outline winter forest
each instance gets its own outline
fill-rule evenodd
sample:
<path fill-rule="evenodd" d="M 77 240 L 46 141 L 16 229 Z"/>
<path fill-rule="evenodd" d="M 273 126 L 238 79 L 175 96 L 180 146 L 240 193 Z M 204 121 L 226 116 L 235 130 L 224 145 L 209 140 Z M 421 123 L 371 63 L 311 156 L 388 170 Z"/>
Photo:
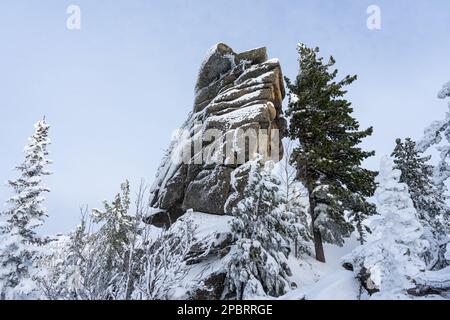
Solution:
<path fill-rule="evenodd" d="M 142 171 L 143 180 L 137 184 L 126 178 L 99 208 L 80 202 L 78 224 L 73 230 L 55 235 L 43 231 L 49 217 L 55 213 L 47 207 L 48 197 L 55 191 L 49 179 L 60 174 L 54 167 L 52 148 L 59 139 L 52 129 L 58 123 L 45 115 L 29 125 L 31 135 L 26 143 L 27 132 L 20 132 L 25 146 L 17 145 L 13 151 L 22 157 L 5 186 L 10 196 L 0 201 L 6 205 L 0 207 L 0 300 L 397 300 L 450 300 L 450 83 L 434 83 L 441 116 L 423 127 L 422 137 L 413 139 L 407 131 L 384 142 L 395 147 L 387 155 L 367 148 L 365 143 L 378 129 L 361 125 L 349 95 L 358 83 L 358 74 L 349 74 L 334 57 L 323 53 L 319 47 L 302 43 L 300 37 L 293 71 L 284 67 L 284 62 L 270 56 L 270 46 L 238 52 L 223 42 L 210 47 L 202 61 L 198 61 L 194 101 L 185 102 L 184 123 L 172 123 L 173 128 L 179 127 L 172 136 L 157 138 L 168 142 L 162 158 L 155 152 L 160 164 L 154 177 Z M 371 170 L 365 163 L 376 156 L 380 159 L 377 170 Z"/>
<path fill-rule="evenodd" d="M 364 159 L 375 154 L 357 147 L 361 140 L 372 134 L 372 128 L 360 130 L 358 122 L 352 115 L 351 103 L 343 97 L 357 76 L 339 77 L 333 57 L 323 60 L 318 49 L 299 45 L 299 75 L 293 80 L 286 78 L 289 103 L 284 113 L 288 122 L 284 131 L 284 159 L 277 163 L 265 161 L 262 155 L 253 155 L 242 165 L 232 171 L 231 188 L 243 196 L 231 206 L 228 201 L 223 215 L 196 212 L 190 207 L 174 221 L 152 225 L 152 216 L 168 214 L 151 206 L 156 187 L 134 186 L 138 193 L 132 203 L 129 182 L 125 181 L 112 199 L 104 202 L 103 209 L 83 210 L 79 226 L 70 234 L 51 237 L 40 235 L 36 230 L 50 213 L 45 209 L 45 194 L 51 191 L 45 184 L 45 177 L 50 174 L 50 126 L 45 119 L 38 121 L 25 149 L 23 162 L 16 167 L 18 178 L 7 182 L 14 196 L 7 200 L 9 207 L 2 214 L 0 257 L 1 298 L 6 299 L 252 299 L 263 297 L 301 299 L 314 294 L 317 284 L 304 285 L 300 279 L 326 262 L 323 246 L 325 242 L 341 246 L 353 233 L 360 244 L 341 260 L 343 270 L 318 283 L 332 286 L 334 281 L 346 282 L 341 290 L 357 291 L 356 299 L 389 299 L 423 297 L 445 298 L 450 287 L 449 213 L 446 182 L 450 175 L 448 160 L 450 146 L 449 113 L 426 128 L 423 140 L 397 139 L 395 149 L 381 161 L 379 172 L 367 170 L 361 165 Z M 212 48 L 205 63 L 218 64 L 226 47 L 221 45 Z M 438 97 L 444 100 L 450 96 L 450 82 L 439 91 Z M 171 141 L 170 153 L 179 152 L 178 144 L 187 143 L 180 139 Z M 214 184 L 223 183 L 220 176 L 209 176 Z M 439 152 L 438 160 L 426 154 L 434 149 Z M 172 164 L 169 158 L 164 160 L 160 172 Z M 247 176 L 242 187 L 236 185 L 244 172 Z M 162 192 L 172 192 L 170 187 Z"/>

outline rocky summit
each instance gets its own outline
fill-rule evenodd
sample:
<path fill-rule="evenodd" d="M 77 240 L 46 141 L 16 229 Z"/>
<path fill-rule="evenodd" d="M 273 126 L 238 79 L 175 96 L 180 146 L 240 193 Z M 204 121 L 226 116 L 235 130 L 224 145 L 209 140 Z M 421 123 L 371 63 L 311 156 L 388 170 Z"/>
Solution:
<path fill-rule="evenodd" d="M 158 226 L 168 226 L 189 209 L 196 211 L 219 215 L 223 215 L 230 211 L 231 204 L 239 201 L 242 194 L 235 190 L 233 195 L 231 182 L 233 171 L 257 153 L 270 160 L 280 159 L 283 153 L 281 140 L 286 126 L 286 121 L 282 115 L 282 101 L 285 95 L 285 90 L 281 68 L 278 59 L 268 59 L 266 47 L 238 53 L 221 42 L 210 49 L 201 65 L 195 89 L 195 99 L 193 109 L 189 114 L 186 121 L 174 136 L 160 167 L 153 186 L 151 204 L 153 210 L 148 222 Z M 257 137 L 252 141 L 248 132 L 257 133 Z M 244 136 L 243 143 L 236 142 L 238 136 Z M 245 181 L 245 177 L 240 176 L 240 181 Z"/>

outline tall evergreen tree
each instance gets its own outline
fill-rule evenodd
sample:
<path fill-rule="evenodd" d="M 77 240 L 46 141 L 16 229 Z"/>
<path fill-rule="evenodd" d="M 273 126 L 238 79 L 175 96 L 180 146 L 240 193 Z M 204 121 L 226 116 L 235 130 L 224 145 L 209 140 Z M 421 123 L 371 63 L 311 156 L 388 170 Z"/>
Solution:
<path fill-rule="evenodd" d="M 373 195 L 375 188 L 374 178 L 377 173 L 361 167 L 361 163 L 367 158 L 374 155 L 373 151 L 364 151 L 358 146 L 364 138 L 372 134 L 372 127 L 359 132 L 359 123 L 351 114 L 353 110 L 350 102 L 343 98 L 346 92 L 343 88 L 357 80 L 355 76 L 347 76 L 340 81 L 336 81 L 338 70 L 331 70 L 335 63 L 334 57 L 330 57 L 329 61 L 325 63 L 322 57 L 318 57 L 319 48 L 310 49 L 301 43 L 298 48 L 300 71 L 294 83 L 286 78 L 287 85 L 290 91 L 290 98 L 287 114 L 290 118 L 289 135 L 292 140 L 298 140 L 300 146 L 295 149 L 291 160 L 296 167 L 298 179 L 303 182 L 309 193 L 309 201 L 316 255 L 317 260 L 325 262 L 325 258 L 322 241 L 343 245 L 343 238 L 349 235 L 353 229 L 352 225 L 345 217 L 345 211 L 353 211 L 354 207 L 357 202 L 353 201 L 355 194 L 359 195 L 361 201 L 368 205 L 365 198 Z"/>
<path fill-rule="evenodd" d="M 35 123 L 35 133 L 29 138 L 29 144 L 24 148 L 25 160 L 15 169 L 21 174 L 18 179 L 7 182 L 14 194 L 9 200 L 10 208 L 1 214 L 2 222 L 0 233 L 1 240 L 0 249 L 0 294 L 2 299 L 25 299 L 36 298 L 35 294 L 38 290 L 34 280 L 37 272 L 36 264 L 42 253 L 42 246 L 47 240 L 35 232 L 43 224 L 47 215 L 47 209 L 42 205 L 45 199 L 43 194 L 50 191 L 42 181 L 43 177 L 51 174 L 46 167 L 52 162 L 47 158 L 48 154 L 47 146 L 51 143 L 48 135 L 50 126 L 43 120 Z"/>

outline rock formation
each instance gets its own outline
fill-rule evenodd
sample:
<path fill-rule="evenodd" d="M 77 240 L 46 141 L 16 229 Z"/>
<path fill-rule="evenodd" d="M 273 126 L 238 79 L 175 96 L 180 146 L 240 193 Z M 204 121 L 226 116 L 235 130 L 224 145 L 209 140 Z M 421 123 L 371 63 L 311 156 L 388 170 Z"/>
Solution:
<path fill-rule="evenodd" d="M 228 45 L 218 44 L 209 50 L 201 66 L 195 88 L 195 100 L 192 112 L 170 144 L 168 152 L 159 169 L 152 190 L 151 206 L 155 209 L 148 222 L 158 226 L 171 224 L 188 209 L 214 214 L 222 215 L 227 213 L 226 203 L 231 191 L 231 177 L 234 169 L 253 156 L 256 151 L 266 158 L 275 160 L 283 155 L 281 140 L 285 127 L 285 120 L 282 116 L 282 101 L 285 95 L 284 84 L 280 65 L 277 59 L 268 60 L 265 47 L 236 54 Z M 237 139 L 245 133 L 257 131 L 257 139 L 253 140 L 245 135 L 243 140 Z"/>

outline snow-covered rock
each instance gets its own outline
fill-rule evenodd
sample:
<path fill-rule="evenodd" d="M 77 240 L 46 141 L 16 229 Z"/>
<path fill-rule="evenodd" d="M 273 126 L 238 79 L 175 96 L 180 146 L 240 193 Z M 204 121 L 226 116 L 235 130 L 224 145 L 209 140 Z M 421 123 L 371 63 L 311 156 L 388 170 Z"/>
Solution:
<path fill-rule="evenodd" d="M 450 266 L 436 271 L 427 271 L 419 275 L 415 280 L 417 284 L 417 288 L 409 292 L 412 294 L 422 296 L 426 294 L 448 294 L 450 291 Z"/>
<path fill-rule="evenodd" d="M 151 203 L 152 207 L 156 208 L 154 219 L 146 219 L 158 225 L 169 225 L 188 209 L 216 214 L 225 214 L 224 206 L 231 189 L 230 180 L 234 169 L 245 162 L 257 152 L 269 160 L 276 160 L 282 157 L 282 138 L 286 121 L 281 115 L 282 101 L 285 95 L 284 84 L 280 65 L 277 59 L 268 60 L 266 48 L 259 48 L 236 54 L 228 45 L 220 43 L 210 49 L 201 65 L 195 90 L 195 100 L 193 110 L 186 121 L 174 136 L 157 174 L 152 190 L 153 197 Z M 256 139 L 247 143 L 238 139 L 248 132 L 257 134 Z"/>
<path fill-rule="evenodd" d="M 177 234 L 181 233 L 180 227 L 184 229 L 186 220 L 191 222 L 195 228 L 195 232 L 194 239 L 186 256 L 184 257 L 185 263 L 181 264 L 178 272 L 185 275 L 179 279 L 176 287 L 171 290 L 166 298 L 175 300 L 182 299 L 207 300 L 217 300 L 222 298 L 225 284 L 227 262 L 234 242 L 231 232 L 230 222 L 234 217 L 223 215 L 224 216 L 215 215 L 189 210 L 178 219 L 168 230 L 169 233 Z"/>

